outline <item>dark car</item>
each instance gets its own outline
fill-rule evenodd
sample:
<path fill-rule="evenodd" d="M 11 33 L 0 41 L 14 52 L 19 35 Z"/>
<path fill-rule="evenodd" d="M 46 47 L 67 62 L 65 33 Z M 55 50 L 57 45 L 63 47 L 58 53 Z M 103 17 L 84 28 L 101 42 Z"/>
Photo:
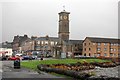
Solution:
<path fill-rule="evenodd" d="M 22 60 L 34 60 L 36 58 L 32 56 L 24 56 L 23 55 Z"/>
<path fill-rule="evenodd" d="M 5 56 L 1 58 L 2 62 L 4 60 L 7 60 L 7 57 Z"/>
<path fill-rule="evenodd" d="M 8 56 L 6 55 L 7 56 L 3 56 L 0 58 L 3 62 L 3 60 L 8 60 Z"/>

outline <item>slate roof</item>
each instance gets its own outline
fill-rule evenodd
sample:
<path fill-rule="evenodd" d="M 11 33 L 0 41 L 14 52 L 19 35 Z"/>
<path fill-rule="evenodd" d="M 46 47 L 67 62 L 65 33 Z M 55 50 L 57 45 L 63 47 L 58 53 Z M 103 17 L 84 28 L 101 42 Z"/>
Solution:
<path fill-rule="evenodd" d="M 64 42 L 68 44 L 82 44 L 83 40 L 65 40 Z"/>
<path fill-rule="evenodd" d="M 39 40 L 43 41 L 42 40 L 44 41 L 45 40 L 58 41 L 60 39 L 56 37 L 41 37 L 34 39 L 38 41 Z"/>
<path fill-rule="evenodd" d="M 20 43 L 20 46 L 22 46 L 27 42 L 29 42 L 33 40 L 29 38 L 25 40 Z"/>
<path fill-rule="evenodd" d="M 14 36 L 13 44 L 14 43 L 20 43 L 20 44 L 24 41 L 30 38 L 26 35 L 22 36 L 16 35 L 18 36 Z"/>
<path fill-rule="evenodd" d="M 119 41 L 120 39 L 110 38 L 104 38 L 92 37 L 86 37 L 87 40 L 88 38 L 91 42 L 102 43 L 118 43 L 118 39 Z"/>

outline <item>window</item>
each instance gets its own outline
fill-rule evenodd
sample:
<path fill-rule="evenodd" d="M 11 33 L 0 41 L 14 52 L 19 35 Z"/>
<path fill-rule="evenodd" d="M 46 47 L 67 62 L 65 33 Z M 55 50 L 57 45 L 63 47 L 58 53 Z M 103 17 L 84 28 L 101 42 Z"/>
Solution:
<path fill-rule="evenodd" d="M 114 43 L 115 46 L 118 46 L 118 43 Z"/>
<path fill-rule="evenodd" d="M 48 41 L 45 41 L 45 44 L 48 44 Z"/>
<path fill-rule="evenodd" d="M 92 44 L 95 45 L 95 43 Z"/>
<path fill-rule="evenodd" d="M 92 48 L 89 48 L 89 52 L 91 49 Z"/>
<path fill-rule="evenodd" d="M 107 56 L 107 53 L 104 53 L 104 56 Z"/>
<path fill-rule="evenodd" d="M 86 56 L 86 53 L 83 55 Z"/>
<path fill-rule="evenodd" d="M 86 46 L 86 43 L 84 43 L 84 46 Z"/>
<path fill-rule="evenodd" d="M 106 44 L 108 43 L 104 43 L 104 46 L 108 45 Z"/>
<path fill-rule="evenodd" d="M 114 56 L 113 55 L 113 53 L 110 53 L 110 57 Z"/>
<path fill-rule="evenodd" d="M 102 48 L 97 48 L 97 51 L 100 51 L 101 49 Z"/>
<path fill-rule="evenodd" d="M 84 48 L 84 51 L 86 51 L 86 48 Z"/>
<path fill-rule="evenodd" d="M 111 43 L 111 46 L 115 44 Z"/>
<path fill-rule="evenodd" d="M 94 53 L 94 57 L 98 56 L 96 55 L 98 54 Z"/>
<path fill-rule="evenodd" d="M 113 50 L 116 51 L 116 49 Z"/>
<path fill-rule="evenodd" d="M 89 44 L 90 46 L 90 43 Z"/>
<path fill-rule="evenodd" d="M 116 57 L 116 54 L 114 54 L 114 57 Z"/>
<path fill-rule="evenodd" d="M 40 41 L 37 41 L 37 44 L 40 44 Z"/>
<path fill-rule="evenodd" d="M 54 43 L 57 44 L 57 42 Z"/>
<path fill-rule="evenodd" d="M 77 46 L 75 43 L 75 48 Z"/>
<path fill-rule="evenodd" d="M 100 44 L 102 43 L 98 43 L 98 46 L 102 45 Z"/>
<path fill-rule="evenodd" d="M 44 48 L 47 49 L 48 47 L 48 45 L 45 45 Z"/>
<path fill-rule="evenodd" d="M 104 48 L 104 51 L 107 51 L 107 48 Z"/>
<path fill-rule="evenodd" d="M 54 45 L 54 42 L 52 40 L 51 45 Z"/>
<path fill-rule="evenodd" d="M 99 58 L 100 54 L 100 53 L 98 53 L 97 55 Z"/>
<path fill-rule="evenodd" d="M 115 49 L 112 48 L 109 50 L 113 51 Z"/>
<path fill-rule="evenodd" d="M 90 52 L 89 55 L 90 56 L 91 56 Z"/>
<path fill-rule="evenodd" d="M 118 43 L 116 43 L 116 46 L 118 46 Z"/>
<path fill-rule="evenodd" d="M 42 40 L 41 42 L 42 46 L 44 43 Z"/>

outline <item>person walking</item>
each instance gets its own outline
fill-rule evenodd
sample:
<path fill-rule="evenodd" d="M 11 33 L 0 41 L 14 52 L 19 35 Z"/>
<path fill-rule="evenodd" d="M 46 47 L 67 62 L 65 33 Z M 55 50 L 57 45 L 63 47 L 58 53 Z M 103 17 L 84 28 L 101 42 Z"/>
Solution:
<path fill-rule="evenodd" d="M 42 53 L 41 55 L 41 60 L 43 60 L 43 56 L 44 57 Z"/>

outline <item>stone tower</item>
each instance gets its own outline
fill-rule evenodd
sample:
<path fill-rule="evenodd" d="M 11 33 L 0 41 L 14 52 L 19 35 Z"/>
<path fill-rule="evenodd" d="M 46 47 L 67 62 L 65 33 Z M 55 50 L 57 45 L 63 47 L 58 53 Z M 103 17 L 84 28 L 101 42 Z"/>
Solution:
<path fill-rule="evenodd" d="M 59 28 L 58 37 L 63 40 L 69 40 L 69 15 L 70 13 L 65 11 L 64 9 L 63 11 L 59 13 Z"/>

